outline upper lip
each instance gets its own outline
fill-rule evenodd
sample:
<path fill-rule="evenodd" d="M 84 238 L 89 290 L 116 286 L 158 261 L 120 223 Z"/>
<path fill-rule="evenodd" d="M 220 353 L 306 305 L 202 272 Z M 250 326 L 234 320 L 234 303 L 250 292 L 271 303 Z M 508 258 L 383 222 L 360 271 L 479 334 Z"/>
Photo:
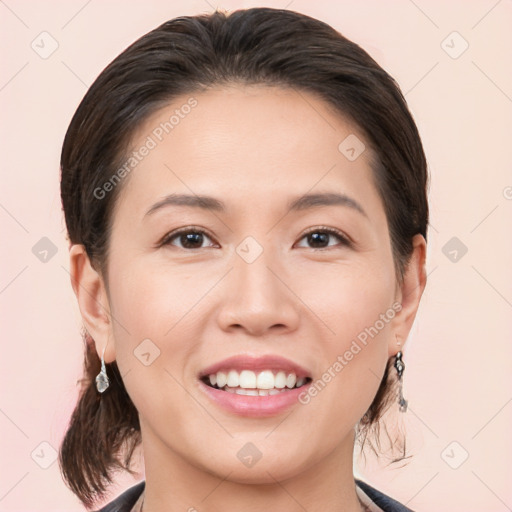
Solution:
<path fill-rule="evenodd" d="M 292 372 L 296 374 L 297 378 L 305 377 L 310 377 L 310 372 L 300 365 L 282 356 L 270 354 L 257 356 L 246 354 L 229 357 L 215 363 L 202 370 L 199 376 L 201 378 L 218 372 L 224 370 L 234 370 L 238 371 L 247 370 L 257 371 L 270 370 Z"/>

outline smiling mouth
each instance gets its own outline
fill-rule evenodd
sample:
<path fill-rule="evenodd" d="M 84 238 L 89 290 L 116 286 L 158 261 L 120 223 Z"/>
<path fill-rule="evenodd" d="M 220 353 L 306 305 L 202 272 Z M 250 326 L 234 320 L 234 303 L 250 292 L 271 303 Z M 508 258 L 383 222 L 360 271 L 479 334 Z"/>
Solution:
<path fill-rule="evenodd" d="M 257 372 L 249 370 L 243 370 L 239 372 L 235 370 L 228 370 L 218 372 L 203 376 L 200 380 L 207 385 L 212 388 L 231 393 L 249 396 L 263 396 L 276 395 L 282 393 L 308 385 L 313 380 L 309 377 L 299 377 L 293 372 L 265 370 Z"/>

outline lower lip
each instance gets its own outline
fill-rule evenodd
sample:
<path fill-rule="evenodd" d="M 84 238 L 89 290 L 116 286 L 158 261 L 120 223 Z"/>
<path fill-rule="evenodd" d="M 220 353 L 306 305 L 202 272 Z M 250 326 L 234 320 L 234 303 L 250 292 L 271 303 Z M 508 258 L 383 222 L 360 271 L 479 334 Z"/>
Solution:
<path fill-rule="evenodd" d="M 262 396 L 257 396 L 241 395 L 224 391 L 209 386 L 200 380 L 200 387 L 210 399 L 224 409 L 239 416 L 252 417 L 267 417 L 276 415 L 286 410 L 294 404 L 298 404 L 298 396 L 308 388 L 309 384 L 300 387 L 287 390 L 274 395 Z"/>

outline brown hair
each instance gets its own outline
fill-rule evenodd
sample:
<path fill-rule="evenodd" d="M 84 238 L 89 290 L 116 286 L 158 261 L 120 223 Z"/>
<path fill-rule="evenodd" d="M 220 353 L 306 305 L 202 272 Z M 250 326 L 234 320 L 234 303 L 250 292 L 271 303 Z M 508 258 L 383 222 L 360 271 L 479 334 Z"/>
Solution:
<path fill-rule="evenodd" d="M 418 131 L 398 85 L 364 50 L 325 23 L 297 12 L 268 8 L 253 8 L 230 13 L 219 12 L 170 20 L 143 36 L 126 49 L 106 67 L 91 86 L 74 114 L 64 140 L 61 157 L 61 196 L 70 243 L 84 245 L 92 264 L 108 284 L 107 263 L 113 210 L 122 185 L 99 198 L 95 191 L 111 178 L 123 162 L 135 131 L 148 116 L 180 95 L 203 91 L 209 87 L 230 83 L 255 84 L 286 87 L 315 94 L 357 126 L 378 158 L 372 164 L 376 184 L 384 205 L 389 227 L 397 279 L 401 281 L 412 251 L 412 237 L 419 232 L 426 238 L 428 219 L 427 184 L 427 164 Z M 100 370 L 100 360 L 89 335 L 84 331 L 85 353 L 83 387 L 59 452 L 59 462 L 63 476 L 72 490 L 87 507 L 102 499 L 116 469 L 131 471 L 129 464 L 134 450 L 141 441 L 138 413 L 126 391 L 116 362 L 105 365 L 112 384 L 102 396 L 96 391 L 95 378 Z M 378 432 L 380 418 L 395 396 L 396 377 L 390 359 L 375 399 L 357 427 L 363 442 L 371 430 Z"/>

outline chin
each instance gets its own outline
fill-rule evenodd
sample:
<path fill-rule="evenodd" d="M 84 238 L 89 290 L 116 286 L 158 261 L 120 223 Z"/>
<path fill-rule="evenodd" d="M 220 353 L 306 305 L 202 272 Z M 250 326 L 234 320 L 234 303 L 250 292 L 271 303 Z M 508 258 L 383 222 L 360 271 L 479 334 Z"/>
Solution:
<path fill-rule="evenodd" d="M 295 476 L 317 462 L 301 450 L 296 448 L 303 443 L 293 443 L 293 447 L 281 445 L 280 449 L 273 443 L 259 443 L 260 449 L 247 437 L 245 441 L 242 437 L 231 443 L 236 445 L 236 448 L 223 446 L 216 452 L 210 449 L 211 457 L 208 461 L 197 461 L 202 470 L 217 478 L 241 484 L 264 485 L 286 480 Z"/>

